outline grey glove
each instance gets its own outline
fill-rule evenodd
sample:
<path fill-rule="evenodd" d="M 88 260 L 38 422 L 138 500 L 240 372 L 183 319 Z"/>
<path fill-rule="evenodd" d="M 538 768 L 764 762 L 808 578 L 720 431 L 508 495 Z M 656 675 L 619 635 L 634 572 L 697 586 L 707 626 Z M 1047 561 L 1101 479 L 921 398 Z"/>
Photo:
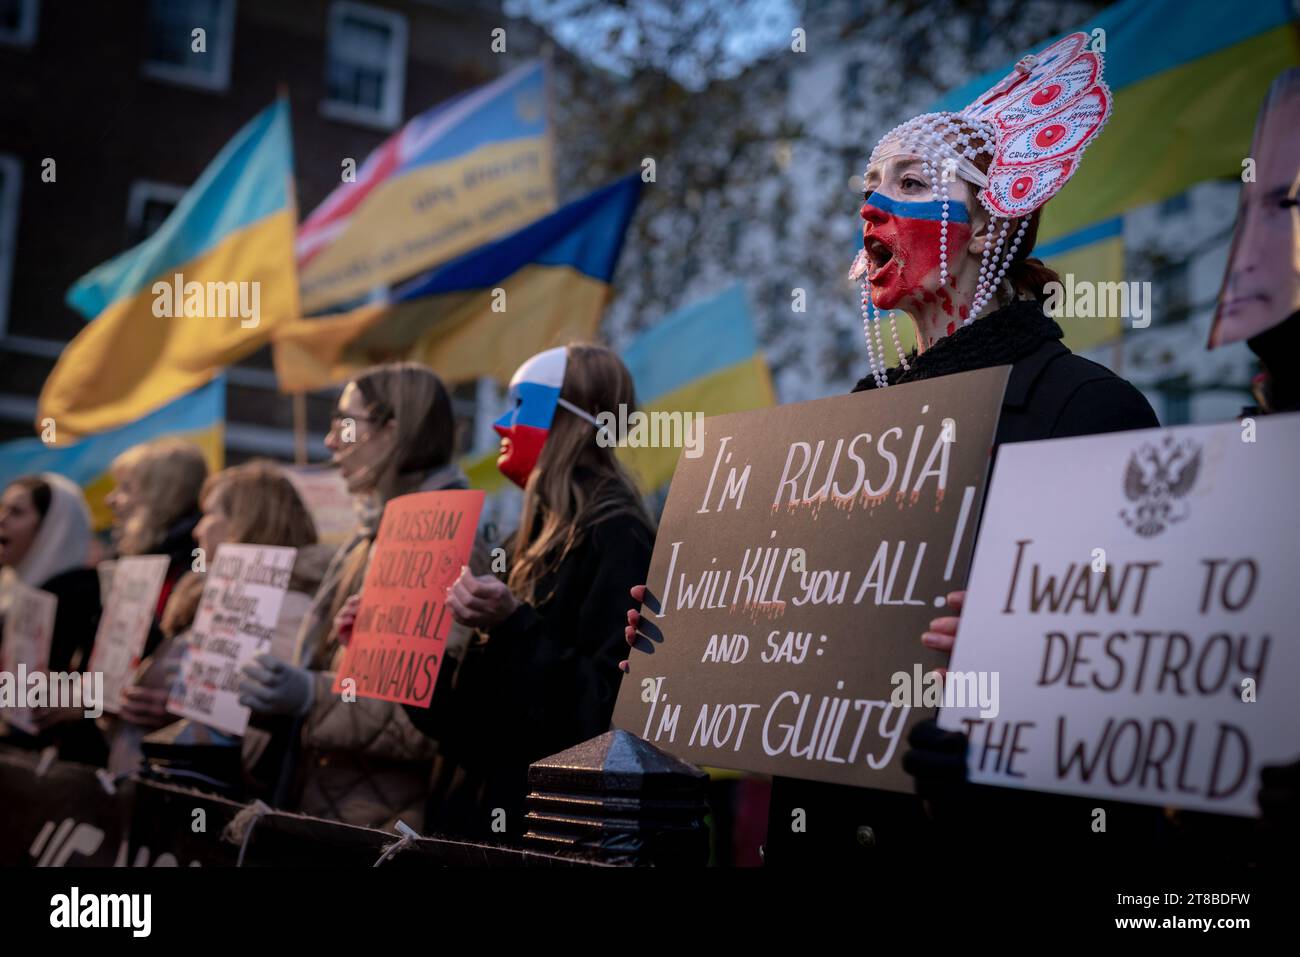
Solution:
<path fill-rule="evenodd" d="M 263 653 L 245 665 L 241 671 L 243 677 L 238 687 L 240 704 L 260 713 L 305 715 L 313 704 L 314 684 L 310 670 L 287 664 L 269 653 Z"/>

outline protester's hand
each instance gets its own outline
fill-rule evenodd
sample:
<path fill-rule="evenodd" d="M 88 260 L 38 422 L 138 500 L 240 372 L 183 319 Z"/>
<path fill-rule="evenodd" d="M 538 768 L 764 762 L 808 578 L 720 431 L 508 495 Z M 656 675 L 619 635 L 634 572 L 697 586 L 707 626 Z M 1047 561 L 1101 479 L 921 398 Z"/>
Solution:
<path fill-rule="evenodd" d="M 627 625 L 625 629 L 625 639 L 629 646 L 634 646 L 637 640 L 638 631 L 642 624 L 642 619 L 639 611 L 635 609 L 630 609 L 627 614 Z M 631 587 L 630 592 L 631 596 L 637 603 L 644 603 L 647 587 L 644 583 Z M 625 673 L 630 673 L 630 664 L 628 660 L 619 661 L 619 669 Z"/>
<path fill-rule="evenodd" d="M 926 647 L 951 654 L 953 650 L 962 608 L 967 593 L 963 590 L 949 593 L 946 597 L 947 605 L 957 614 L 937 618 L 932 620 L 927 631 L 922 634 L 921 641 Z M 946 676 L 947 668 L 936 668 L 936 672 Z"/>
<path fill-rule="evenodd" d="M 507 586 L 493 575 L 475 576 L 464 566 L 460 576 L 448 591 L 447 602 L 456 621 L 465 626 L 475 628 L 489 628 L 502 622 L 515 611 L 519 603 Z"/>
<path fill-rule="evenodd" d="M 169 688 L 156 689 L 131 685 L 123 688 L 120 701 L 119 717 L 132 724 L 151 729 L 161 728 L 177 718 L 166 711 L 166 705 L 169 694 Z"/>
<path fill-rule="evenodd" d="M 334 626 L 337 638 L 341 645 L 346 646 L 350 641 L 361 600 L 360 593 L 348 598 L 340 609 L 334 620 Z"/>
<path fill-rule="evenodd" d="M 287 664 L 269 653 L 262 653 L 241 669 L 242 677 L 238 687 L 240 704 L 260 713 L 274 714 L 303 715 L 310 710 L 313 699 L 313 682 L 311 673 L 306 669 Z"/>

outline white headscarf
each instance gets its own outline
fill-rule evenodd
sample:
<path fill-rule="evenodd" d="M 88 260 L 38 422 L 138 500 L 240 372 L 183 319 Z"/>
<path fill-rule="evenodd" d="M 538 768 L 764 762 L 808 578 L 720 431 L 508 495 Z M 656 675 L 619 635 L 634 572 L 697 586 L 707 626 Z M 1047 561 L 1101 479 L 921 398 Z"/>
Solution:
<path fill-rule="evenodd" d="M 15 570 L 18 578 L 30 586 L 39 588 L 56 575 L 86 565 L 89 559 L 92 534 L 90 513 L 81 489 L 77 484 L 63 476 L 49 472 L 38 475 L 51 489 L 51 502 L 28 551 Z"/>

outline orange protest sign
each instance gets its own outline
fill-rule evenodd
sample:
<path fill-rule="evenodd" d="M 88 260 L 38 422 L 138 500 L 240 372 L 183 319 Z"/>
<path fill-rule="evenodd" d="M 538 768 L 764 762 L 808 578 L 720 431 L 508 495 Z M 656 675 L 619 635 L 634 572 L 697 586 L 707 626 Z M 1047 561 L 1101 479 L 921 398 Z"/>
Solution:
<path fill-rule="evenodd" d="M 349 646 L 332 688 L 336 694 L 349 689 L 344 683 L 353 680 L 356 695 L 427 707 L 430 703 L 452 620 L 445 595 L 469 560 L 484 499 L 483 490 L 415 493 L 393 499 L 385 508 L 362 590 L 362 598 Z"/>

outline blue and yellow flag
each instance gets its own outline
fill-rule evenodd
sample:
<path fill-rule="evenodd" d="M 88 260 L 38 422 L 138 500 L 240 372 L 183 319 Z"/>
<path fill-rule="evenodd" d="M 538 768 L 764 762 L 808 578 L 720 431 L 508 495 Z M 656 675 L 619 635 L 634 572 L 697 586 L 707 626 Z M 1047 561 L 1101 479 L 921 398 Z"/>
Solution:
<path fill-rule="evenodd" d="M 639 410 L 649 415 L 716 415 L 771 406 L 777 404 L 770 371 L 759 344 L 747 306 L 744 287 L 738 283 L 715 296 L 683 308 L 667 316 L 629 343 L 621 355 L 633 377 Z M 621 460 L 633 471 L 643 491 L 652 491 L 672 479 L 681 448 L 624 447 L 619 452 Z M 462 464 L 473 486 L 494 493 L 506 483 L 495 465 L 499 453 L 495 449 L 466 458 Z"/>
<path fill-rule="evenodd" d="M 758 343 L 742 285 L 736 284 L 718 295 L 675 311 L 632 341 L 621 353 L 635 383 L 639 408 L 648 415 L 677 413 L 710 416 L 767 407 L 776 403 L 769 367 Z M 624 462 L 633 470 L 644 490 L 652 490 L 671 480 L 681 450 L 676 448 L 625 448 L 620 451 Z"/>
<path fill-rule="evenodd" d="M 35 437 L 11 441 L 0 445 L 0 489 L 20 476 L 42 472 L 56 472 L 83 486 L 97 531 L 111 525 L 111 515 L 103 500 L 114 484 L 107 470 L 117 456 L 132 446 L 164 437 L 177 438 L 192 442 L 203 451 L 211 471 L 221 469 L 224 458 L 225 377 L 220 375 L 206 385 L 121 428 L 107 430 L 69 445 L 53 445 Z"/>
<path fill-rule="evenodd" d="M 545 349 L 595 335 L 625 234 L 640 197 L 640 176 L 632 175 L 596 191 L 514 233 L 415 278 L 393 292 L 391 299 L 332 316 L 304 319 L 278 330 L 274 336 L 275 366 L 282 392 L 304 392 L 343 382 L 364 367 L 384 361 L 413 360 L 427 364 L 451 385 L 487 376 L 505 383 L 524 360 Z"/>
<path fill-rule="evenodd" d="M 1240 176 L 1250 146 L 1256 114 L 1274 77 L 1300 62 L 1300 36 L 1289 0 L 1254 0 L 1248 3 L 1226 3 L 1221 0 L 1125 0 L 1105 9 L 1076 29 L 1089 34 L 1105 55 L 1104 77 L 1114 95 L 1113 114 L 1069 183 L 1044 207 L 1036 251 L 1058 271 L 1095 282 L 1123 279 L 1123 248 L 1118 216 L 1135 207 L 1165 200 L 1208 178 Z M 1119 318 L 1063 321 L 1071 347 L 1084 348 L 1120 334 Z M 948 93 L 930 108 L 937 111 L 959 110 L 1013 68 L 1007 64 Z"/>
<path fill-rule="evenodd" d="M 93 319 L 67 347 L 46 382 L 39 399 L 38 420 L 54 418 L 60 442 L 122 426 L 211 381 L 221 369 L 262 346 L 275 328 L 299 315 L 294 246 L 296 215 L 292 184 L 292 147 L 287 100 L 280 100 L 253 119 L 220 152 L 158 230 L 145 242 L 96 268 L 74 284 L 67 297 L 70 305 Z"/>
<path fill-rule="evenodd" d="M 346 179 L 305 219 L 298 233 L 299 272 L 304 311 L 310 314 L 357 299 L 377 287 L 396 283 L 517 229 L 556 209 L 551 139 L 548 122 L 546 69 L 540 62 L 521 67 L 484 86 L 466 92 L 415 117 L 369 155 L 352 180 Z"/>

